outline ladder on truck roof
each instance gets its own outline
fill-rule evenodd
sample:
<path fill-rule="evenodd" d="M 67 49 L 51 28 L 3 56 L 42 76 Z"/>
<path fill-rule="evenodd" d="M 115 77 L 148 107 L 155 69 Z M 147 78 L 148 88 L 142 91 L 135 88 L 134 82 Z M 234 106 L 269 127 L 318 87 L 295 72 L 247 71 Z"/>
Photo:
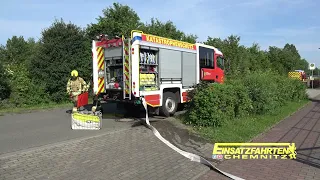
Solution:
<path fill-rule="evenodd" d="M 130 38 L 125 39 L 123 35 L 122 37 L 123 41 L 123 78 L 123 98 L 131 100 L 131 53 L 130 55 L 131 45 Z"/>

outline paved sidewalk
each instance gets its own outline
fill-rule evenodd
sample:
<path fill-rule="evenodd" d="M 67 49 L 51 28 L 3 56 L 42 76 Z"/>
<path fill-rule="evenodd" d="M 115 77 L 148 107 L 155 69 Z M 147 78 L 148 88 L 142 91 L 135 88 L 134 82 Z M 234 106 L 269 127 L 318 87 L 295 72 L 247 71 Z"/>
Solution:
<path fill-rule="evenodd" d="M 309 97 L 309 98 L 313 99 L 319 97 L 320 93 L 320 89 L 317 88 L 313 89 L 309 89 L 311 88 L 307 89 L 307 93 Z"/>
<path fill-rule="evenodd" d="M 189 160 L 167 146 L 154 136 L 150 130 L 143 126 L 136 126 L 121 122 L 113 122 L 111 126 L 95 136 L 73 140 L 7 154 L 0 154 L 0 180 L 37 179 L 41 180 L 46 179 L 62 180 L 85 179 L 91 180 L 102 179 L 173 179 L 191 179 L 195 180 L 218 179 L 229 179 L 201 164 Z M 267 133 L 254 140 L 256 142 L 295 142 L 297 146 L 298 160 L 273 160 L 269 161 L 263 160 L 251 160 L 243 161 L 231 160 L 225 161 L 218 165 L 221 170 L 248 179 L 320 179 L 320 107 L 320 103 L 314 102 L 292 116 L 283 121 Z M 186 151 L 201 155 L 210 159 L 213 145 L 192 136 L 186 131 L 170 125 L 165 121 L 151 122 L 167 140 Z"/>
<path fill-rule="evenodd" d="M 119 180 L 130 179 L 135 179 L 139 180 L 144 179 L 179 179 L 183 180 L 190 179 L 195 179 L 209 170 L 209 168 L 205 166 L 187 159 L 164 144 L 154 136 L 150 130 L 143 126 L 139 126 L 130 128 L 118 130 L 88 138 L 61 143 L 40 148 L 37 148 L 26 151 L 0 155 L 0 180 L 16 180 L 21 179 L 26 180 L 37 179 L 42 180 L 46 179 L 63 180 L 79 179 L 84 180 L 94 180 L 99 179 L 104 180 L 121 179 Z"/>
<path fill-rule="evenodd" d="M 252 180 L 268 179 L 272 180 L 276 179 L 283 180 L 288 179 L 292 180 L 297 179 L 320 179 L 320 102 L 313 102 L 293 115 L 282 121 L 265 134 L 258 137 L 252 142 L 292 142 L 296 143 L 297 151 L 297 160 L 225 160 L 218 165 L 218 168 L 245 179 Z M 210 171 L 198 179 L 200 180 L 205 180 L 214 179 L 218 180 L 229 179 L 213 171 Z"/>

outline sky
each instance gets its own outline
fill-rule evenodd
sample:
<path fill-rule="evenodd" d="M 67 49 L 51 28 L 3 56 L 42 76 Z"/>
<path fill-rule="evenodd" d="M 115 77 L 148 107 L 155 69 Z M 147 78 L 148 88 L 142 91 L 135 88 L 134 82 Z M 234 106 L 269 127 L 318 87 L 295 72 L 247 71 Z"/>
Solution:
<path fill-rule="evenodd" d="M 140 0 L 122 0 L 117 2 L 128 5 L 137 12 L 143 22 L 148 22 L 153 17 L 157 18 L 162 21 L 171 20 L 181 30 L 187 33 L 195 34 L 199 37 L 198 41 L 205 41 L 208 36 L 213 37 L 225 38 L 231 34 L 241 36 L 241 45 L 250 46 L 254 43 L 258 43 L 263 50 L 267 50 L 269 46 L 283 47 L 286 43 L 294 44 L 298 50 L 301 56 L 311 63 L 315 63 L 320 68 L 320 23 L 319 19 L 320 15 L 320 1 L 316 0 L 174 0 L 150 0 L 146 1 Z M 102 0 L 45 0 L 32 0 L 26 1 L 20 0 L 1 0 L 0 13 L 0 44 L 6 44 L 7 39 L 15 35 L 27 38 L 32 37 L 37 39 L 41 36 L 41 32 L 44 28 L 48 28 L 53 22 L 55 18 L 61 18 L 65 21 L 74 23 L 82 27 L 86 27 L 90 23 L 95 23 L 98 16 L 102 14 L 102 10 L 112 5 L 114 1 Z"/>

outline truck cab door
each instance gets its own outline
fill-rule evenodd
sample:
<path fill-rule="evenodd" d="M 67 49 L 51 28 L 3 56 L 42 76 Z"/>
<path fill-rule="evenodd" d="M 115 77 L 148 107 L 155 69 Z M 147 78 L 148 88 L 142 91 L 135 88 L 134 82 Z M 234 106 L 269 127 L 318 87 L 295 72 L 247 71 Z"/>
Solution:
<path fill-rule="evenodd" d="M 216 55 L 213 49 L 208 48 L 199 46 L 199 60 L 200 76 L 200 80 L 203 81 L 215 82 L 222 83 L 223 81 L 223 76 L 224 74 L 223 69 L 223 65 L 221 63 L 217 63 L 217 59 L 220 58 L 219 60 L 223 62 L 223 60 L 222 56 L 218 55 Z"/>
<path fill-rule="evenodd" d="M 225 69 L 224 61 L 225 63 L 224 58 L 222 55 L 215 55 L 215 61 L 216 65 L 215 72 L 217 76 L 216 82 L 221 83 L 225 82 L 224 81 L 224 67 Z"/>

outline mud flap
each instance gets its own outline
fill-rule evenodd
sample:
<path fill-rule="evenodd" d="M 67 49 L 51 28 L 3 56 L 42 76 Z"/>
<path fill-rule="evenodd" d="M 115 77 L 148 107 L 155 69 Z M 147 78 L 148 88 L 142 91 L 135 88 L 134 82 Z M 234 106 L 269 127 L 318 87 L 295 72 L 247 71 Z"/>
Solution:
<path fill-rule="evenodd" d="M 99 111 L 94 113 L 89 111 L 85 111 L 83 112 L 76 112 L 72 113 L 71 118 L 71 129 L 76 130 L 76 129 L 89 130 L 100 130 L 102 126 L 102 113 L 100 112 Z"/>
<path fill-rule="evenodd" d="M 187 152 L 180 149 L 175 146 L 161 136 L 157 129 L 152 126 L 149 121 L 148 117 L 148 113 L 147 106 L 146 102 L 144 98 L 142 98 L 141 97 L 142 103 L 146 112 L 146 115 L 145 119 L 147 126 L 151 129 L 155 136 L 168 146 L 174 150 L 179 153 L 183 156 L 191 160 L 192 161 L 200 163 L 208 166 L 218 171 L 222 174 L 232 179 L 237 180 L 245 180 L 241 178 L 228 173 L 221 170 L 216 167 L 209 162 L 209 161 L 202 157 L 198 155 Z"/>

